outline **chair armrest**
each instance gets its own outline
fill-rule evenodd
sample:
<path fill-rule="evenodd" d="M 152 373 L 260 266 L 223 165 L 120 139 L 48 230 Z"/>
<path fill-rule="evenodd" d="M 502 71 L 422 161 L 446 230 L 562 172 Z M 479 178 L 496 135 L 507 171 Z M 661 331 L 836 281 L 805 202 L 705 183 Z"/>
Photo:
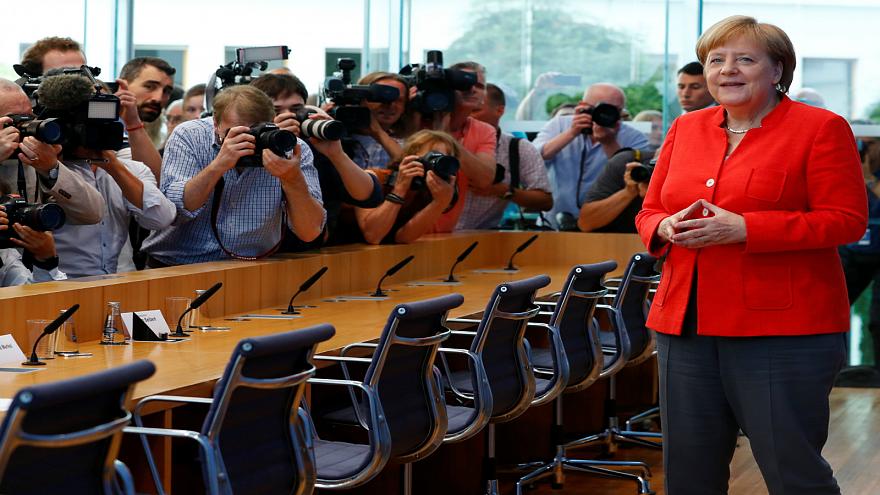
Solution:
<path fill-rule="evenodd" d="M 630 342 L 621 314 L 615 307 L 604 304 L 598 304 L 595 309 L 607 312 L 612 331 L 615 337 L 615 347 L 611 353 L 607 346 L 603 346 L 602 350 L 603 354 L 611 355 L 615 355 L 616 359 L 606 368 L 603 369 L 599 377 L 604 378 L 616 374 L 620 369 L 626 365 L 626 357 L 629 353 Z"/>
<path fill-rule="evenodd" d="M 373 361 L 368 358 L 348 357 L 338 356 L 333 356 L 315 355 L 312 359 L 325 361 L 346 362 L 370 363 Z"/>
<path fill-rule="evenodd" d="M 469 336 L 473 337 L 477 335 L 477 332 L 471 331 L 457 330 L 453 330 L 455 331 L 451 331 L 451 335 Z"/>
<path fill-rule="evenodd" d="M 180 403 L 202 404 L 209 405 L 213 403 L 213 398 L 179 396 L 165 395 L 155 395 L 143 398 L 137 403 L 133 410 L 133 414 L 136 424 L 140 426 L 141 410 L 145 404 L 155 402 Z"/>
<path fill-rule="evenodd" d="M 134 481 L 131 473 L 127 466 L 121 460 L 115 460 L 114 464 L 116 492 L 125 495 L 135 495 Z"/>
<path fill-rule="evenodd" d="M 141 439 L 157 491 L 160 495 L 164 495 L 164 491 L 146 436 L 159 436 L 194 440 L 202 451 L 203 465 L 206 487 L 209 493 L 220 493 L 220 470 L 211 442 L 208 437 L 198 432 L 188 430 L 155 428 L 149 428 L 138 425 L 126 427 L 123 431 L 127 433 L 139 435 Z M 223 479 L 226 480 L 225 472 Z"/>
<path fill-rule="evenodd" d="M 541 306 L 556 307 L 558 304 L 558 302 L 552 301 L 535 301 L 534 304 Z"/>
<path fill-rule="evenodd" d="M 532 322 L 528 322 L 526 326 L 536 328 L 543 328 L 548 332 L 550 339 L 550 343 L 554 356 L 553 384 L 542 394 L 535 397 L 532 402 L 533 407 L 544 404 L 555 399 L 564 389 L 568 382 L 570 372 L 567 359 L 559 330 L 554 326 L 544 323 Z M 532 371 L 536 372 L 533 366 Z"/>
<path fill-rule="evenodd" d="M 357 388 L 362 391 L 367 401 L 369 410 L 369 420 L 361 424 L 367 431 L 369 444 L 371 448 L 370 461 L 358 474 L 342 480 L 330 480 L 318 478 L 315 486 L 320 489 L 343 489 L 360 485 L 376 476 L 384 467 L 391 455 L 391 436 L 377 391 L 368 385 L 358 381 L 320 378 L 309 378 L 309 383 L 316 385 L 329 385 L 346 386 L 353 395 L 352 388 Z M 361 418 L 359 408 L 355 405 L 355 410 L 360 422 Z"/>
<path fill-rule="evenodd" d="M 361 342 L 350 344 L 345 346 L 341 349 L 340 354 L 341 357 L 348 357 L 347 354 L 350 350 L 358 348 L 372 348 L 374 349 L 378 347 L 378 343 Z"/>
<path fill-rule="evenodd" d="M 452 348 L 438 348 L 441 358 L 445 358 L 445 354 L 457 354 L 466 356 L 473 364 L 477 382 L 472 384 L 474 393 L 468 394 L 458 391 L 450 379 L 449 383 L 455 395 L 473 401 L 476 414 L 472 422 L 462 430 L 454 434 L 446 434 L 444 442 L 453 443 L 465 440 L 480 432 L 489 422 L 493 409 L 493 402 L 490 384 L 481 357 L 469 350 Z M 445 367 L 446 360 L 442 359 Z"/>
<path fill-rule="evenodd" d="M 447 347 L 438 348 L 438 353 L 442 363 L 443 371 L 448 378 L 448 382 L 453 394 L 460 398 L 467 400 L 474 400 L 474 395 L 459 390 L 451 379 L 452 374 L 447 361 L 446 356 L 448 354 L 454 354 L 463 355 L 470 359 L 474 363 L 482 366 L 479 357 L 468 349 L 453 348 Z"/>
<path fill-rule="evenodd" d="M 481 323 L 482 320 L 478 319 L 460 318 L 447 318 L 446 320 L 447 322 L 464 323 L 468 323 L 477 324 Z"/>

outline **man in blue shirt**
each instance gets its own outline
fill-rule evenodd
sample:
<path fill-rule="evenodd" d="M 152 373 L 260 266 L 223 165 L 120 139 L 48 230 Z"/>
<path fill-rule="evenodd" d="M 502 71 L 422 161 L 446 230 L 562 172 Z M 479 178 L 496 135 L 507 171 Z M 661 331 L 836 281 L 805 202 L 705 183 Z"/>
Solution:
<path fill-rule="evenodd" d="M 261 153 L 263 167 L 236 167 L 240 158 L 255 154 L 255 138 L 247 131 L 256 123 L 272 121 L 275 113 L 272 101 L 263 91 L 251 86 L 233 86 L 222 91 L 214 100 L 214 117 L 185 122 L 176 129 L 166 145 L 161 174 L 161 191 L 176 205 L 177 215 L 173 226 L 147 237 L 141 249 L 149 254 L 148 266 L 155 267 L 219 260 L 231 257 L 254 258 L 268 254 L 279 244 L 283 220 L 300 239 L 310 242 L 322 232 L 326 216 L 322 203 L 318 176 L 309 147 L 299 140 L 292 157 L 281 157 L 266 149 Z"/>
<path fill-rule="evenodd" d="M 606 83 L 597 83 L 588 88 L 574 115 L 557 116 L 548 122 L 540 132 L 534 142 L 545 161 L 553 192 L 554 206 L 547 218 L 553 227 L 559 228 L 557 220 L 563 216 L 570 218 L 574 230 L 580 208 L 590 187 L 604 167 L 609 157 L 623 147 L 638 149 L 647 147 L 648 143 L 646 136 L 634 128 L 619 122 L 613 127 L 603 127 L 593 122 L 592 116 L 584 111 L 595 107 L 600 103 L 606 103 L 623 110 L 626 103 L 625 95 L 619 87 Z M 589 128 L 590 134 L 581 131 Z"/>

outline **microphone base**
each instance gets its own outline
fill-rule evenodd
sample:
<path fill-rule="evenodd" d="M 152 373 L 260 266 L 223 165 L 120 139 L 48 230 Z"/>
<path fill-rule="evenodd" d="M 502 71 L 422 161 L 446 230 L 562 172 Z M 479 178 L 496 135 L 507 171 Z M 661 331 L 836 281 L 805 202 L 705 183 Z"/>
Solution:
<path fill-rule="evenodd" d="M 288 315 L 299 315 L 303 313 L 297 310 L 298 309 L 292 308 L 294 309 L 289 309 L 281 312 L 281 314 Z"/>
<path fill-rule="evenodd" d="M 388 293 L 385 291 L 380 290 L 376 290 L 376 291 L 370 294 L 370 297 L 384 297 L 388 296 Z"/>
<path fill-rule="evenodd" d="M 452 276 L 450 276 L 446 279 L 442 281 L 444 282 L 449 283 L 455 283 L 459 282 L 459 280 Z"/>
<path fill-rule="evenodd" d="M 41 361 L 35 361 L 37 362 L 30 361 L 26 361 L 21 363 L 21 365 L 26 366 L 45 366 L 46 364 L 45 362 Z"/>
<path fill-rule="evenodd" d="M 508 265 L 508 266 L 503 269 L 503 270 L 508 271 L 518 271 L 518 268 L 511 264 Z"/>

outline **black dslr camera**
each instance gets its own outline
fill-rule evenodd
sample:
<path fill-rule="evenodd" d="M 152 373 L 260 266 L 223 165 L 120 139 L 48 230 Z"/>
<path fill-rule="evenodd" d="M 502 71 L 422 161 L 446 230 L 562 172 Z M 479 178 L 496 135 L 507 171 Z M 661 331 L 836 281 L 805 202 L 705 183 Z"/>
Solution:
<path fill-rule="evenodd" d="M 65 214 L 62 208 L 56 204 L 51 203 L 45 204 L 30 204 L 23 198 L 18 195 L 12 194 L 0 197 L 0 205 L 5 207 L 9 228 L 0 232 L 0 249 L 19 247 L 10 241 L 19 238 L 12 225 L 16 223 L 26 226 L 38 231 L 49 231 L 58 229 L 65 224 Z"/>
<path fill-rule="evenodd" d="M 633 181 L 638 182 L 649 182 L 655 167 L 656 159 L 652 159 L 646 164 L 641 164 L 633 168 L 630 172 L 630 176 Z"/>
<path fill-rule="evenodd" d="M 205 101 L 205 111 L 201 117 L 213 115 L 213 102 L 215 97 L 221 90 L 231 86 L 248 84 L 258 76 L 253 75 L 255 71 L 265 71 L 268 67 L 268 60 L 287 60 L 291 50 L 285 45 L 242 48 L 236 48 L 236 59 L 221 66 L 213 73 L 206 84 Z"/>
<path fill-rule="evenodd" d="M 452 178 L 458 173 L 460 166 L 459 160 L 453 156 L 434 151 L 430 151 L 417 160 L 423 165 L 426 176 L 428 171 L 432 171 L 445 181 L 450 182 Z M 411 183 L 411 189 L 416 190 L 424 189 L 426 185 L 424 177 L 415 177 Z"/>
<path fill-rule="evenodd" d="M 477 82 L 476 74 L 465 71 L 443 68 L 443 55 L 441 51 L 432 50 L 427 53 L 425 65 L 409 65 L 402 68 L 399 73 L 408 79 L 410 85 L 415 85 L 418 91 L 412 103 L 415 109 L 424 115 L 429 115 L 435 112 L 452 112 L 455 105 L 455 91 L 469 91 Z"/>
<path fill-rule="evenodd" d="M 608 103 L 601 102 L 593 107 L 584 107 L 578 110 L 578 114 L 588 114 L 592 116 L 593 122 L 603 127 L 614 127 L 621 118 L 621 114 L 618 108 Z M 582 130 L 582 134 L 588 135 L 592 133 L 592 128 L 588 127 Z"/>
<path fill-rule="evenodd" d="M 266 122 L 252 125 L 248 133 L 255 137 L 255 148 L 254 155 L 245 156 L 240 158 L 236 165 L 239 167 L 262 167 L 262 152 L 265 148 L 282 158 L 290 158 L 292 155 L 297 143 L 296 137 L 292 132 L 280 129 L 276 124 Z"/>
<path fill-rule="evenodd" d="M 400 92 L 396 87 L 375 83 L 368 85 L 351 85 L 351 73 L 356 67 L 356 62 L 348 58 L 340 58 L 337 62 L 338 72 L 334 73 L 333 77 L 326 79 L 323 91 L 324 96 L 336 105 L 330 112 L 331 117 L 344 124 L 346 129 L 350 132 L 370 127 L 371 113 L 369 108 L 362 106 L 363 101 L 378 103 L 390 103 L 396 101 L 400 96 Z"/>
<path fill-rule="evenodd" d="M 29 115 L 21 114 L 10 114 L 6 116 L 11 118 L 12 122 L 3 127 L 13 126 L 19 130 L 20 138 L 29 137 L 34 137 L 40 141 L 49 144 L 60 144 L 63 140 L 63 135 L 62 126 L 55 117 L 41 120 Z"/>

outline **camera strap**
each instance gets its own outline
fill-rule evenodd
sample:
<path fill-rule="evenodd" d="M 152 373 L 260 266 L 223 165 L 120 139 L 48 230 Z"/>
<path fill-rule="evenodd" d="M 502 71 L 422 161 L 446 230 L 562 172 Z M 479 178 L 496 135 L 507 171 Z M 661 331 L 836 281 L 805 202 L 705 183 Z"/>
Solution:
<path fill-rule="evenodd" d="M 225 179 L 221 176 L 214 189 L 210 221 L 213 234 L 221 249 L 229 256 L 235 259 L 249 261 L 254 261 L 274 254 L 281 246 L 284 240 L 284 225 L 286 217 L 286 211 L 282 211 L 282 222 L 280 236 L 278 243 L 267 251 L 255 256 L 248 256 L 240 255 L 226 248 L 220 238 L 217 220 L 222 195 L 225 185 Z"/>
<path fill-rule="evenodd" d="M 19 195 L 27 201 L 28 201 L 26 179 L 24 167 L 22 161 L 18 158 L 18 165 L 17 186 Z"/>
<path fill-rule="evenodd" d="M 511 191 L 515 188 L 520 188 L 520 164 L 519 143 L 522 138 L 512 137 L 509 143 L 509 151 L 510 182 L 509 186 Z"/>

